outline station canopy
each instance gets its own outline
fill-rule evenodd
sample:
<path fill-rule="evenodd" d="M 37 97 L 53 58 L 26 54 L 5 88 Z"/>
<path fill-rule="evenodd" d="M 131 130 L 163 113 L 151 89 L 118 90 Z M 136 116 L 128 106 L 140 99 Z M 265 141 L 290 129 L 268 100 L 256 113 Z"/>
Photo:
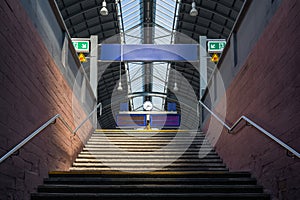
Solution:
<path fill-rule="evenodd" d="M 212 39 L 227 39 L 231 33 L 237 19 L 245 3 L 245 0 L 126 0 L 105 0 L 108 15 L 101 15 L 100 12 L 103 7 L 103 0 L 55 0 L 63 18 L 69 33 L 72 38 L 88 38 L 92 35 L 97 35 L 99 44 L 115 43 L 122 44 L 159 44 L 198 43 L 200 35 Z M 199 99 L 199 71 L 193 66 L 200 64 L 187 62 L 123 62 L 99 63 L 98 101 L 103 103 L 103 118 L 100 117 L 101 127 L 106 128 L 115 128 L 115 121 L 113 115 L 114 110 L 118 110 L 120 102 L 124 102 L 128 101 L 130 110 L 143 110 L 142 104 L 147 100 L 152 101 L 155 110 L 165 110 L 168 102 L 174 102 L 176 99 L 176 95 L 173 90 L 175 82 L 181 95 L 188 97 L 192 91 Z M 115 95 L 120 79 L 120 67 L 121 69 L 121 77 L 122 92 L 117 91 L 122 94 Z M 193 16 L 190 14 L 194 2 L 197 15 Z M 213 69 L 214 65 L 210 65 L 208 76 Z M 188 84 L 184 84 L 180 77 L 188 81 Z M 89 67 L 85 66 L 87 74 L 89 73 Z"/>

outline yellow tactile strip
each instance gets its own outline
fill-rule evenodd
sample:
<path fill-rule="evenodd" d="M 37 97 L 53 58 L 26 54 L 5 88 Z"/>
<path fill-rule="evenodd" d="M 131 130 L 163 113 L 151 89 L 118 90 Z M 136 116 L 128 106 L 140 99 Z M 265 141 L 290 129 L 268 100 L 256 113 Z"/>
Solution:
<path fill-rule="evenodd" d="M 170 133 L 179 132 L 197 132 L 197 130 L 179 130 L 175 129 L 173 130 L 169 129 L 165 130 L 158 130 L 154 129 L 146 130 L 141 129 L 135 130 L 127 129 L 129 130 L 123 129 L 125 130 L 121 129 L 123 130 L 117 129 L 97 129 L 95 130 L 96 134 L 97 132 L 114 133 L 121 133 L 126 132 L 130 133 L 135 132 L 160 132 L 165 133 L 163 132 L 167 133 L 170 132 Z"/>
<path fill-rule="evenodd" d="M 70 175 L 74 174 L 74 175 L 78 174 L 95 175 L 117 175 L 136 174 L 157 175 L 190 175 L 209 174 L 223 174 L 227 172 L 221 171 L 181 171 L 183 172 L 177 171 L 172 171 L 154 172 L 131 172 L 113 171 L 52 171 L 48 173 L 51 175 Z"/>

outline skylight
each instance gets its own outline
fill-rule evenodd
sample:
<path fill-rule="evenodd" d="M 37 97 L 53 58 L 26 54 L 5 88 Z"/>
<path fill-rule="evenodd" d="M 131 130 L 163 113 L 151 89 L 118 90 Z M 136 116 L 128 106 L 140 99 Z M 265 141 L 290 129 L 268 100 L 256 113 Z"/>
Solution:
<path fill-rule="evenodd" d="M 145 63 L 127 63 L 125 64 L 128 75 L 128 93 L 131 94 L 139 92 L 167 93 L 167 84 L 170 68 L 170 63 L 164 62 L 153 62 L 151 65 L 151 91 L 145 91 Z M 144 34 L 144 24 L 149 22 L 144 22 L 144 5 L 142 0 L 121 0 L 121 8 L 119 8 L 120 18 L 120 26 L 122 28 L 123 44 L 143 44 L 145 39 Z M 154 16 L 152 16 L 152 23 L 150 27 L 152 34 L 152 44 L 172 44 L 173 34 L 176 20 L 174 18 L 177 14 L 176 0 L 155 0 L 150 2 L 152 3 Z M 165 98 L 152 96 L 151 99 L 154 106 L 154 110 L 164 110 Z M 134 97 L 130 102 L 131 106 L 133 110 L 142 110 L 142 105 L 144 101 L 144 97 Z"/>

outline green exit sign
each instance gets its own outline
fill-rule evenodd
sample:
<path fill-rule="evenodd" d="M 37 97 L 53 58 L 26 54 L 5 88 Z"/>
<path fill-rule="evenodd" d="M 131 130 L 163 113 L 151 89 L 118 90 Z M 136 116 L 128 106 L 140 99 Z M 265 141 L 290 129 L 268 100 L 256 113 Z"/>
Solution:
<path fill-rule="evenodd" d="M 72 41 L 74 47 L 76 51 L 76 52 L 80 52 L 87 53 L 89 52 L 89 41 Z"/>
<path fill-rule="evenodd" d="M 226 41 L 224 40 L 211 40 L 213 41 L 208 41 L 208 52 L 211 53 L 221 53 L 225 47 L 226 43 Z"/>

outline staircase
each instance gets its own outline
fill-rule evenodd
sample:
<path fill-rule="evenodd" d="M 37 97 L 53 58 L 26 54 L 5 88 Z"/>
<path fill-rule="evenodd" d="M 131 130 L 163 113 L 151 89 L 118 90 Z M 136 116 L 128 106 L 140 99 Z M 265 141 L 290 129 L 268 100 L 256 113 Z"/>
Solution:
<path fill-rule="evenodd" d="M 91 137 L 69 171 L 65 172 L 53 172 L 49 173 L 49 178 L 44 180 L 44 184 L 38 187 L 37 193 L 32 194 L 32 200 L 77 199 L 75 200 L 116 199 L 173 199 L 195 199 L 199 200 L 203 199 L 207 200 L 220 199 L 218 200 L 235 199 L 245 200 L 249 199 L 256 200 L 262 199 L 265 200 L 270 198 L 268 194 L 263 193 L 263 188 L 257 185 L 256 180 L 247 172 L 229 172 L 227 168 L 214 150 L 210 146 L 203 133 L 190 131 L 183 131 L 177 132 L 166 130 L 158 133 L 154 131 L 129 131 L 125 133 L 121 131 L 115 131 L 95 132 Z"/>

